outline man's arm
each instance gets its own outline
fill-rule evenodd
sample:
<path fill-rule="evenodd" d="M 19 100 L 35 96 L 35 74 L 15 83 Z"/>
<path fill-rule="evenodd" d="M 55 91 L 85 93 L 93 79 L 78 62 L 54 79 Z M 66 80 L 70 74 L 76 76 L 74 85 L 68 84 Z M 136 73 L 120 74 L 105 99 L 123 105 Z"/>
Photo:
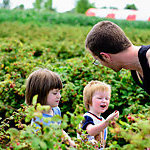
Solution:
<path fill-rule="evenodd" d="M 146 54 L 146 57 L 148 61 L 149 65 L 150 68 L 150 49 L 149 49 Z"/>

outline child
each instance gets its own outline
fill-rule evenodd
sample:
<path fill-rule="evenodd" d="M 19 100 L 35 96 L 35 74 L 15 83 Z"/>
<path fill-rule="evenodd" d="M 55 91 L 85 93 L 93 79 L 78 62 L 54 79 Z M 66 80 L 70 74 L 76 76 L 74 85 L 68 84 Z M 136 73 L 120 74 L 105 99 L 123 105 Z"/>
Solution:
<path fill-rule="evenodd" d="M 57 74 L 47 69 L 39 69 L 30 74 L 27 80 L 26 89 L 26 103 L 30 105 L 32 104 L 32 100 L 35 95 L 38 95 L 37 102 L 38 103 L 39 103 L 42 105 L 49 105 L 50 107 L 49 111 L 47 112 L 42 112 L 43 118 L 47 118 L 52 117 L 55 115 L 60 115 L 61 117 L 61 112 L 58 106 L 61 98 L 60 89 L 62 89 L 63 86 L 60 78 Z M 37 116 L 34 121 L 32 118 L 31 125 L 34 124 L 37 126 L 40 126 L 34 122 L 43 122 L 43 124 L 49 126 L 49 125 L 54 122 L 49 121 L 48 123 L 44 122 L 43 119 L 41 121 Z M 75 144 L 64 130 L 63 131 L 64 136 L 69 140 L 70 146 L 75 146 Z M 59 125 L 62 122 L 58 122 Z"/>
<path fill-rule="evenodd" d="M 84 104 L 88 112 L 84 114 L 84 116 L 85 120 L 82 122 L 82 126 L 80 123 L 80 127 L 84 130 L 86 130 L 88 134 L 87 139 L 88 137 L 88 141 L 90 141 L 93 143 L 100 141 L 101 143 L 101 147 L 105 148 L 105 144 L 107 136 L 107 126 L 108 126 L 110 121 L 114 119 L 119 117 L 119 111 L 116 111 L 108 116 L 106 120 L 101 116 L 101 113 L 104 113 L 108 108 L 110 102 L 111 92 L 111 86 L 103 82 L 97 81 L 90 81 L 85 87 L 83 92 L 83 96 Z M 79 134 L 78 133 L 78 138 L 80 138 Z"/>

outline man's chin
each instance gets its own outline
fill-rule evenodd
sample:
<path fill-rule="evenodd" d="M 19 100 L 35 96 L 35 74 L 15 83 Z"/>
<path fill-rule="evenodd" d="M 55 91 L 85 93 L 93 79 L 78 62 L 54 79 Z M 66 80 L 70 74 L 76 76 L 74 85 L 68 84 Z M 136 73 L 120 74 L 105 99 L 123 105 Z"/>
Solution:
<path fill-rule="evenodd" d="M 116 69 L 112 68 L 113 71 L 118 72 L 123 68 L 119 69 Z"/>

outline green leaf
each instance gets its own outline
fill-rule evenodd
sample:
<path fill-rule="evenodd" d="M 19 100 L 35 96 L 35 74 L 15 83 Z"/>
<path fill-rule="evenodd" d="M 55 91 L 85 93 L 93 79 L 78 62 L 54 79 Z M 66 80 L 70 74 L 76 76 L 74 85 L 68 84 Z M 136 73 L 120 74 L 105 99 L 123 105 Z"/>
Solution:
<path fill-rule="evenodd" d="M 45 142 L 44 141 L 40 141 L 39 143 L 40 147 L 42 150 L 46 150 L 47 148 L 47 146 Z"/>
<path fill-rule="evenodd" d="M 33 107 L 34 106 L 38 103 L 37 102 L 38 95 L 35 95 L 32 100 Z"/>

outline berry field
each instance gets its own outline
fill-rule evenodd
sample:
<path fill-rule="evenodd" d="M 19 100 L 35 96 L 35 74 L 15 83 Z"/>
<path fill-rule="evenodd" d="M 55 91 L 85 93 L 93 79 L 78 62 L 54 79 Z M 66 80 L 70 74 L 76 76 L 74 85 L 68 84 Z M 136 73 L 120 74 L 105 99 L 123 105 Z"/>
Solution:
<path fill-rule="evenodd" d="M 61 128 L 65 129 L 78 145 L 77 149 L 94 149 L 94 147 L 88 142 L 83 143 L 75 137 L 78 130 L 78 124 L 83 119 L 82 116 L 86 111 L 83 102 L 83 88 L 90 80 L 97 80 L 104 81 L 112 86 L 112 95 L 109 108 L 103 116 L 105 118 L 115 110 L 120 110 L 120 116 L 116 124 L 112 122 L 109 128 L 107 143 L 107 149 L 142 150 L 150 146 L 150 97 L 139 87 L 134 82 L 128 70 L 122 70 L 118 74 L 103 66 L 95 66 L 92 64 L 93 60 L 92 56 L 87 52 L 86 52 L 84 43 L 87 34 L 94 24 L 103 19 L 101 19 L 94 17 L 87 17 L 83 15 L 71 14 L 61 14 L 46 12 L 37 12 L 32 10 L 28 11 L 6 10 L 0 10 L 0 117 L 1 121 L 0 126 L 0 149 L 14 149 L 18 150 L 25 149 L 55 149 L 53 150 L 62 149 L 75 149 L 69 147 L 68 142 L 61 139 Z M 25 103 L 25 85 L 27 77 L 30 73 L 39 68 L 47 68 L 59 74 L 63 83 L 63 88 L 61 92 L 62 99 L 59 105 L 62 113 L 62 123 L 61 127 L 56 127 L 52 125 L 51 127 L 43 127 L 41 133 L 33 134 L 34 129 L 30 126 L 30 122 L 34 115 L 41 115 L 37 109 L 41 110 L 44 109 L 40 104 L 36 110 L 34 106 L 27 107 Z M 110 20 L 113 21 L 122 27 L 127 35 L 135 45 L 146 45 L 150 44 L 150 22 L 133 22 L 121 20 Z M 50 130 L 53 128 L 58 130 Z M 61 118 L 55 118 L 56 120 Z"/>

